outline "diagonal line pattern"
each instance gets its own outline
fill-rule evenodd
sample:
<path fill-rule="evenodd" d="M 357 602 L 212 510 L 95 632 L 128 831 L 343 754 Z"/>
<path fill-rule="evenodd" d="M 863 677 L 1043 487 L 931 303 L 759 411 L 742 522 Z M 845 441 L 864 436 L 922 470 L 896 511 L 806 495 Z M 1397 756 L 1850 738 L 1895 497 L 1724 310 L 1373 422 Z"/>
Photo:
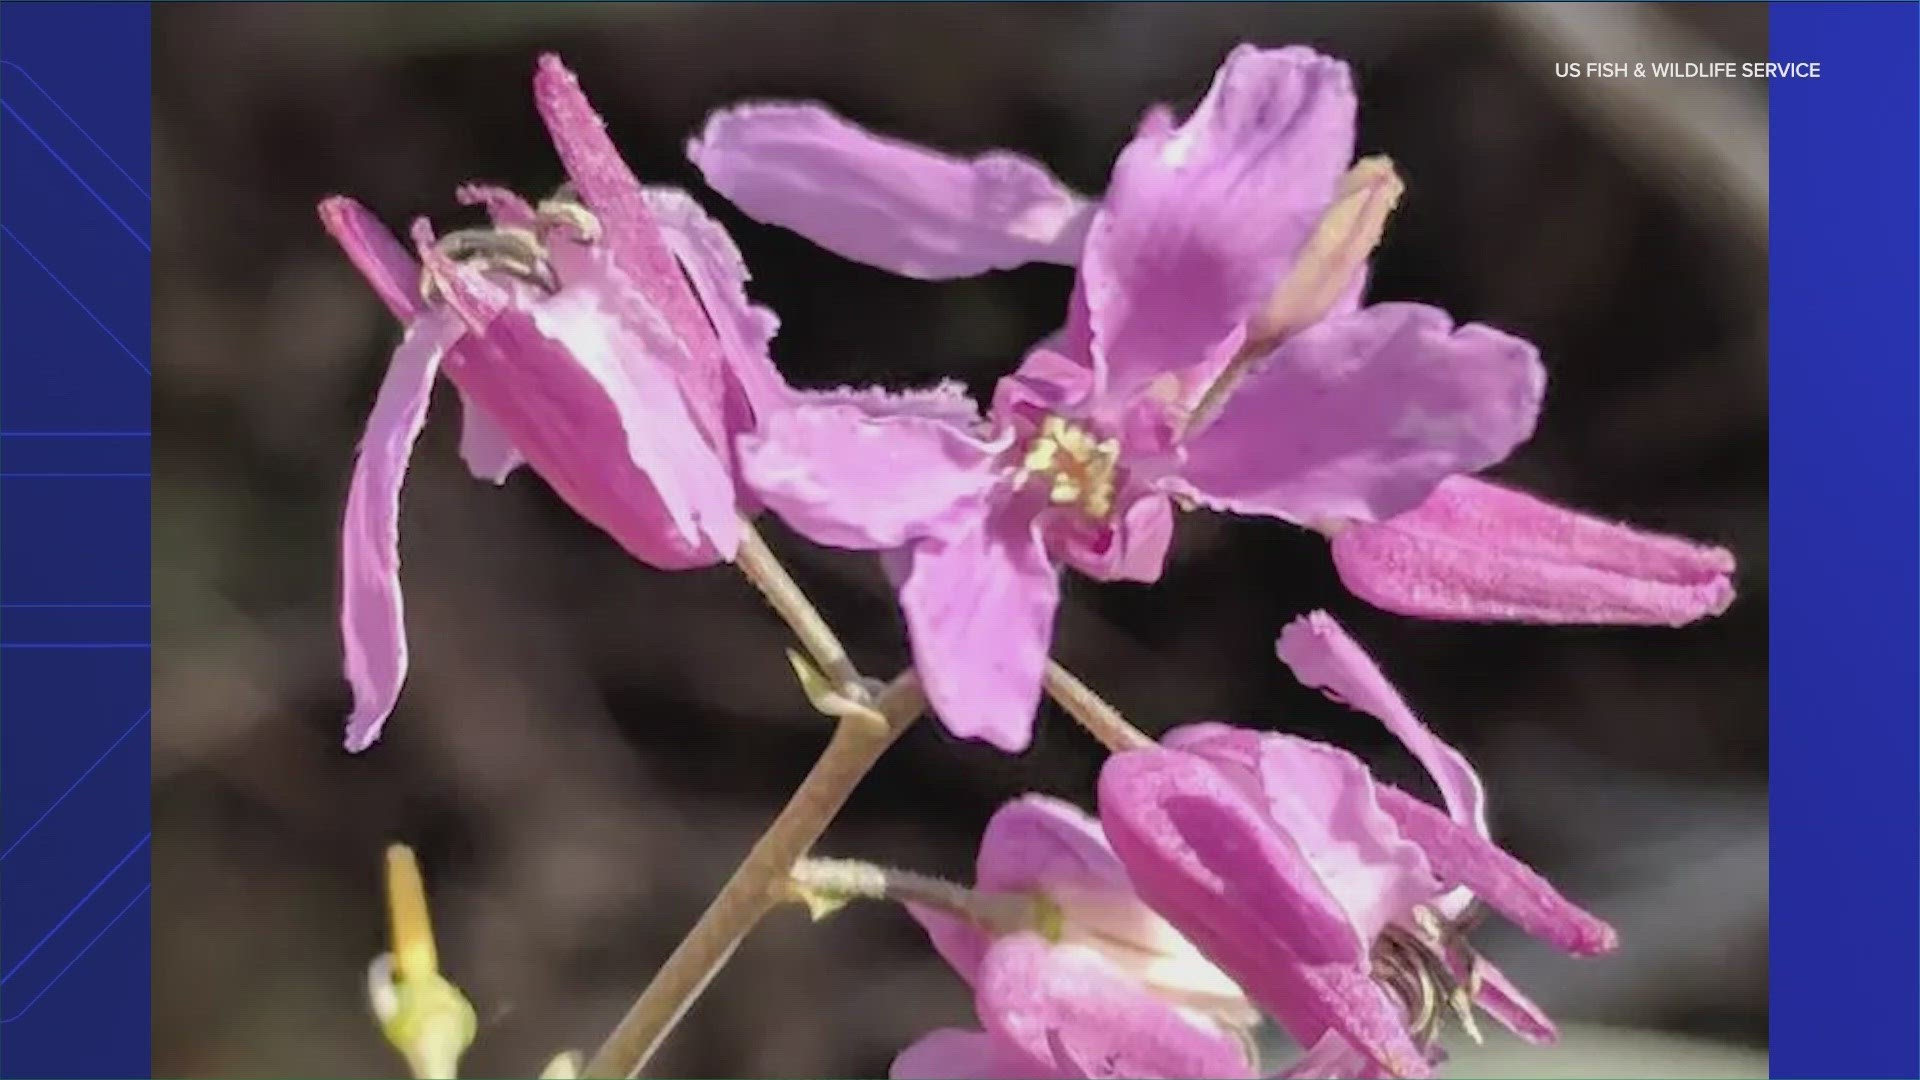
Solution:
<path fill-rule="evenodd" d="M 73 178 L 85 190 L 96 199 L 109 214 L 147 251 L 151 253 L 151 246 L 145 237 L 136 230 L 90 185 L 79 174 L 49 143 L 8 104 L 0 99 L 0 108 L 15 119 Z"/>
<path fill-rule="evenodd" d="M 10 68 L 17 72 L 56 109 L 65 120 L 77 131 L 144 197 L 151 201 L 151 194 L 76 120 L 60 104 L 24 67 L 13 61 L 0 59 L 0 67 Z"/>
<path fill-rule="evenodd" d="M 151 371 L 147 364 L 116 335 L 107 326 L 64 282 L 4 224 L 0 224 L 0 231 L 17 246 L 104 332 L 145 373 L 151 376 Z"/>
<path fill-rule="evenodd" d="M 151 709 L 147 709 L 130 725 L 84 770 L 72 782 L 0 855 L 1 862 L 43 823 L 49 815 L 63 803 L 107 758 L 121 744 L 151 716 Z"/>
<path fill-rule="evenodd" d="M 144 898 L 148 895 L 152 887 L 150 882 L 131 900 L 66 963 L 55 976 L 16 1013 L 0 1020 L 0 1024 L 10 1024 L 22 1018 L 49 991 L 64 978 L 69 971 L 90 951 L 92 947 Z"/>
<path fill-rule="evenodd" d="M 0 986 L 10 980 L 83 906 L 138 852 L 149 843 L 151 836 L 150 830 L 139 839 L 113 867 L 108 870 L 31 949 L 0 977 Z"/>

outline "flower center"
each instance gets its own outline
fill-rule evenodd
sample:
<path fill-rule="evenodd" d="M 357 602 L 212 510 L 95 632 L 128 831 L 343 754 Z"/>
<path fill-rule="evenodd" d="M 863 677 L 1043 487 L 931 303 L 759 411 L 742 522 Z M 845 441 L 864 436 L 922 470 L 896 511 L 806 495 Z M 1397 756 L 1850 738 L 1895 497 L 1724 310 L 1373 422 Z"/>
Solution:
<path fill-rule="evenodd" d="M 1105 520 L 1113 511 L 1120 444 L 1114 437 L 1099 441 L 1086 428 L 1056 415 L 1047 415 L 1026 448 L 1013 482 L 1017 488 L 1036 478 L 1045 484 L 1050 504 L 1075 507 L 1094 520 Z"/>
<path fill-rule="evenodd" d="M 548 248 L 549 237 L 558 230 L 570 230 L 574 241 L 589 245 L 598 239 L 602 230 L 598 220 L 577 197 L 570 185 L 564 185 L 536 208 L 533 230 L 515 227 L 488 227 L 457 230 L 441 236 L 434 246 L 454 262 L 473 266 L 483 271 L 507 276 L 537 287 L 549 295 L 559 291 L 561 285 L 552 264 Z M 431 270 L 423 271 L 418 290 L 425 302 L 434 303 L 441 286 Z"/>

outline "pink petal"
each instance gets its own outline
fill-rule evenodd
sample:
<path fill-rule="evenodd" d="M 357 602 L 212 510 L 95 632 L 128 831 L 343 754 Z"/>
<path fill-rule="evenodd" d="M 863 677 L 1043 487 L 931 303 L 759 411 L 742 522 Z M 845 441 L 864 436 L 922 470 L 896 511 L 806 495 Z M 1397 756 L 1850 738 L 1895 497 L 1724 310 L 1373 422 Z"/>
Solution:
<path fill-rule="evenodd" d="M 1481 988 L 1474 1002 L 1504 1027 L 1524 1041 L 1537 1045 L 1550 1045 L 1558 1040 L 1557 1028 L 1541 1008 L 1522 992 L 1498 968 L 1482 958 L 1477 964 Z"/>
<path fill-rule="evenodd" d="M 1418 848 L 1400 837 L 1395 821 L 1376 803 L 1377 786 L 1361 761 L 1336 747 L 1291 736 L 1214 724 L 1197 724 L 1174 729 L 1161 743 L 1204 760 L 1265 815 L 1269 827 L 1288 839 L 1328 893 L 1342 907 L 1360 940 L 1372 941 L 1382 929 L 1434 895 L 1438 885 Z"/>
<path fill-rule="evenodd" d="M 404 323 L 412 320 L 423 308 L 418 289 L 420 274 L 418 263 L 364 207 L 349 198 L 337 196 L 324 200 L 319 209 L 323 223 L 395 317 Z M 502 431 L 462 394 L 463 422 L 460 450 L 474 476 L 500 484 L 521 461 Z M 499 189 L 471 187 L 462 190 L 464 197 L 484 201 L 504 200 L 512 197 Z M 453 346 L 452 358 L 457 362 L 472 346 L 463 339 Z"/>
<path fill-rule="evenodd" d="M 1116 520 L 1106 523 L 1094 523 L 1078 513 L 1056 515 L 1048 532 L 1051 547 L 1064 561 L 1086 575 L 1102 581 L 1156 582 L 1163 572 L 1174 534 L 1174 512 L 1169 498 L 1155 491 L 1144 491 L 1123 506 Z"/>
<path fill-rule="evenodd" d="M 1348 752 L 1329 745 L 1287 735 L 1263 734 L 1260 738 L 1258 765 L 1265 807 L 1272 823 L 1294 842 L 1367 940 L 1372 941 L 1391 923 L 1433 895 L 1438 885 L 1420 848 L 1406 840 L 1378 801 L 1379 789 L 1365 765 Z"/>
<path fill-rule="evenodd" d="M 983 1032 L 954 1029 L 938 1029 L 922 1037 L 896 1057 L 889 1072 L 890 1080 L 1050 1080 L 1059 1075 L 1045 1070 L 1039 1063 L 1026 1059 L 1006 1043 Z"/>
<path fill-rule="evenodd" d="M 1364 285 L 1367 261 L 1382 239 L 1386 223 L 1405 188 L 1389 160 L 1375 156 L 1356 163 L 1341 179 L 1336 192 L 1274 294 L 1255 316 L 1249 331 L 1250 342 L 1274 343 L 1331 315 L 1355 311 Z"/>
<path fill-rule="evenodd" d="M 1379 790 L 1380 806 L 1393 816 L 1404 836 L 1420 846 L 1439 878 L 1467 888 L 1529 934 L 1573 955 L 1592 956 L 1612 951 L 1619 943 L 1614 928 L 1571 903 L 1532 869 L 1471 829 L 1460 826 L 1434 807 L 1395 789 L 1383 785 Z"/>
<path fill-rule="evenodd" d="M 791 526 L 818 543 L 861 550 L 887 549 L 935 533 L 955 514 L 972 513 L 999 480 L 993 465 L 995 448 L 950 419 L 923 415 L 912 407 L 888 411 L 842 397 L 797 405 L 763 417 L 758 431 L 741 436 L 736 447 L 743 477 L 756 496 Z"/>
<path fill-rule="evenodd" d="M 517 468 L 524 463 L 524 459 L 513 446 L 505 431 L 462 393 L 462 425 L 459 448 L 460 455 L 471 473 L 477 478 L 499 485 Z"/>
<path fill-rule="evenodd" d="M 719 340 L 734 381 L 741 391 L 745 412 L 729 421 L 730 432 L 750 429 L 753 418 L 786 406 L 793 394 L 771 358 L 770 345 L 779 328 L 779 319 L 770 309 L 750 302 L 745 285 L 752 278 L 733 239 L 687 192 L 675 188 L 653 187 L 645 189 L 646 200 L 667 242 L 692 285 Z"/>
<path fill-rule="evenodd" d="M 1071 803 L 1032 793 L 1003 805 L 991 818 L 982 837 L 976 867 L 975 888 L 988 892 L 1028 894 L 1065 886 L 1086 893 L 1106 892 L 1131 897 L 1131 886 L 1121 865 L 1108 847 L 1097 821 Z M 928 933 L 938 951 L 970 985 L 993 937 L 974 923 L 941 910 L 909 904 L 909 911 Z"/>
<path fill-rule="evenodd" d="M 361 203 L 344 196 L 330 196 L 319 204 L 319 214 L 325 227 L 396 319 L 407 323 L 423 308 L 419 292 L 420 273 L 418 264 L 392 234 Z"/>
<path fill-rule="evenodd" d="M 1568 510 L 1513 490 L 1468 477 L 1453 477 L 1417 507 L 1376 524 L 1356 524 L 1335 534 L 1332 554 L 1343 581 L 1358 596 L 1387 611 L 1429 618 L 1587 624 L 1680 625 L 1723 612 L 1733 600 L 1733 556 L 1727 550 L 1633 529 Z"/>
<path fill-rule="evenodd" d="M 1346 65 L 1301 47 L 1264 51 L 1244 44 L 1230 53 L 1194 114 L 1176 129 L 1162 112 L 1152 113 L 1114 165 L 1109 190 L 1088 234 L 1082 274 L 1097 352 L 1107 365 L 1107 381 L 1119 397 L 1167 372 L 1206 362 L 1237 349 L 1249 320 L 1267 301 L 1333 195 L 1353 153 L 1356 103 Z"/>
<path fill-rule="evenodd" d="M 1398 1001 L 1374 981 L 1369 972 L 1344 965 L 1305 966 L 1292 973 L 1300 978 L 1306 1000 L 1319 1004 L 1323 1012 L 1313 1019 L 1329 1033 L 1339 1036 L 1371 1062 L 1371 1067 L 1354 1070 L 1356 1078 L 1388 1077 L 1423 1078 L 1434 1076 L 1434 1052 L 1420 1049 L 1407 1035 L 1405 1015 Z"/>
<path fill-rule="evenodd" d="M 926 933 L 942 959 L 970 986 L 976 983 L 980 966 L 993 942 L 993 935 L 971 920 L 941 908 L 915 903 L 905 903 L 904 907 Z"/>
<path fill-rule="evenodd" d="M 1104 766 L 1099 784 L 1100 818 L 1109 840 L 1142 896 L 1295 1036 L 1312 1041 L 1330 1027 L 1404 1076 L 1428 1076 L 1426 1063 L 1408 1037 L 1398 1006 L 1370 978 L 1370 943 L 1301 852 L 1231 778 L 1194 753 L 1156 748 L 1117 754 Z"/>
<path fill-rule="evenodd" d="M 1111 845 L 1143 898 L 1235 977 L 1260 966 L 1257 957 L 1272 941 L 1289 940 L 1295 951 L 1317 962 L 1364 963 L 1370 944 L 1296 844 L 1274 828 L 1265 811 L 1241 785 L 1205 759 L 1193 753 L 1155 748 L 1113 755 L 1103 768 L 1098 786 L 1100 820 Z M 1241 981 L 1259 999 L 1258 982 Z"/>
<path fill-rule="evenodd" d="M 1094 389 L 1094 373 L 1088 363 L 1056 348 L 1058 341 L 1050 339 L 1029 351 L 1015 372 L 997 381 L 991 408 L 992 415 L 1003 424 L 1019 418 L 1036 423 L 1046 414 L 1079 413 Z"/>
<path fill-rule="evenodd" d="M 981 422 L 978 405 L 969 395 L 964 385 L 954 380 L 945 380 L 930 387 L 912 388 L 897 391 L 875 386 L 795 391 L 797 403 L 851 405 L 869 415 L 879 417 L 906 415 L 941 421 L 967 428 L 977 428 Z"/>
<path fill-rule="evenodd" d="M 424 221 L 415 230 L 422 258 L 434 271 L 447 302 L 487 348 L 447 372 L 507 435 L 515 447 L 576 511 L 608 532 L 637 558 L 664 569 L 678 569 L 730 559 L 740 540 L 731 475 L 694 422 L 674 375 L 652 359 L 653 342 L 635 341 L 627 324 L 605 306 L 603 293 L 589 288 L 565 288 L 550 298 L 530 299 L 493 282 L 473 268 L 455 264 L 433 249 Z"/>
<path fill-rule="evenodd" d="M 1216 1027 L 1190 1019 L 1172 1004 L 1131 980 L 1090 949 L 1052 946 L 1037 934 L 1021 933 L 997 941 L 982 964 L 975 1006 L 987 1031 L 1025 1056 L 1048 1067 L 1046 1074 L 1066 1077 L 1167 1078 L 1233 1078 L 1254 1076 L 1239 1038 Z"/>
<path fill-rule="evenodd" d="M 1097 819 L 1072 804 L 1046 795 L 1028 794 L 1003 805 L 991 818 L 982 837 L 976 868 L 976 887 L 995 892 L 1029 892 L 1055 884 L 1067 883 L 1126 892 L 1131 890 L 1125 871 L 1107 843 Z"/>
<path fill-rule="evenodd" d="M 1341 1036 L 1330 1031 L 1324 1035 L 1304 1054 L 1275 1076 L 1272 1080 L 1385 1080 L 1390 1075 L 1354 1048 Z"/>
<path fill-rule="evenodd" d="M 1189 438 L 1185 482 L 1199 501 L 1220 509 L 1271 516 L 1309 527 L 1332 519 L 1377 521 L 1414 508 L 1450 475 L 1478 470 L 1501 460 L 1532 433 L 1544 387 L 1544 374 L 1532 345 L 1481 325 L 1455 326 L 1443 311 L 1415 304 L 1385 304 L 1328 321 L 1290 338 L 1245 379 L 1214 421 Z"/>
<path fill-rule="evenodd" d="M 541 56 L 535 78 L 535 102 L 557 151 L 583 203 L 595 214 L 603 231 L 603 240 L 622 272 L 659 312 L 687 350 L 682 366 L 676 372 L 696 404 L 723 399 L 727 364 L 711 325 L 689 285 L 649 205 L 647 195 L 614 146 L 601 119 L 581 91 L 576 77 L 554 55 Z"/>
<path fill-rule="evenodd" d="M 356 459 L 347 498 L 342 536 L 342 591 L 341 620 L 347 676 L 356 702 L 347 726 L 346 749 L 357 753 L 374 743 L 397 701 L 409 662 L 399 577 L 399 498 L 413 446 L 422 429 L 441 357 L 465 330 L 455 318 L 435 314 L 411 326 L 395 352 L 376 399 Z"/>
<path fill-rule="evenodd" d="M 1402 698 L 1362 648 L 1325 612 L 1316 611 L 1287 625 L 1277 642 L 1277 653 L 1303 684 L 1325 691 L 1329 697 L 1381 720 L 1432 775 L 1454 820 L 1484 836 L 1490 835 L 1486 813 L 1486 793 L 1477 773 L 1459 752 L 1438 737 L 1412 713 Z"/>
<path fill-rule="evenodd" d="M 904 276 L 927 280 L 964 277 L 1032 262 L 1076 263 L 1083 242 L 1090 207 L 1038 164 L 1006 151 L 961 158 L 875 135 L 817 105 L 766 103 L 738 107 L 711 115 L 701 136 L 688 144 L 688 155 L 711 186 L 755 220 L 792 230 L 836 254 Z"/>
<path fill-rule="evenodd" d="M 1029 746 L 1059 598 L 1059 578 L 1029 520 L 1018 508 L 982 509 L 969 520 L 954 518 L 943 533 L 917 541 L 909 548 L 909 566 L 899 594 L 915 660 L 930 702 L 945 727 L 960 738 L 982 739 L 1003 750 L 1017 753 Z"/>

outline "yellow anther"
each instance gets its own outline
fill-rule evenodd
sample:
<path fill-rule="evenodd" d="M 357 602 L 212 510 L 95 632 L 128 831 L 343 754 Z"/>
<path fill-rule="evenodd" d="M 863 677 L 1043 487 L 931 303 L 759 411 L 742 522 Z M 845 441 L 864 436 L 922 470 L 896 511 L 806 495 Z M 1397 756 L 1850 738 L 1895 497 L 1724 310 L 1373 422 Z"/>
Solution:
<path fill-rule="evenodd" d="M 1048 502 L 1060 506 L 1075 506 L 1092 518 L 1103 519 L 1112 514 L 1120 443 L 1115 437 L 1097 441 L 1091 432 L 1056 415 L 1047 415 L 1026 450 L 1013 480 L 1018 486 L 1037 476 L 1046 481 Z"/>
<path fill-rule="evenodd" d="M 527 229 L 509 228 L 462 229 L 443 235 L 436 241 L 435 248 L 452 261 L 473 266 L 484 272 L 503 274 L 529 283 L 549 293 L 558 292 L 559 284 L 549 261 L 546 249 L 540 239 Z M 419 285 L 420 294 L 424 302 L 433 303 L 438 297 L 443 284 L 432 270 L 424 270 Z"/>
<path fill-rule="evenodd" d="M 1022 463 L 1022 468 L 1028 472 L 1039 472 L 1052 468 L 1058 455 L 1059 445 L 1050 439 L 1044 438 L 1035 442 L 1029 449 Z"/>
<path fill-rule="evenodd" d="M 591 243 L 599 239 L 603 231 L 599 219 L 581 203 L 573 200 L 550 199 L 540 203 L 536 209 L 536 215 L 543 229 L 563 226 L 571 229 L 576 239 L 583 243 Z"/>

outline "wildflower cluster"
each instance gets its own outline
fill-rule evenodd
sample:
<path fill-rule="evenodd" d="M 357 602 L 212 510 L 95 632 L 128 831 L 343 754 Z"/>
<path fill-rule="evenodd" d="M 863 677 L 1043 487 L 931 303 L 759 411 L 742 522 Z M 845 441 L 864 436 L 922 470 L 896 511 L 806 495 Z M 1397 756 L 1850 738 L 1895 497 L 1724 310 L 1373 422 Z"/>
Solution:
<path fill-rule="evenodd" d="M 1434 1074 L 1449 1025 L 1477 1038 L 1476 1011 L 1536 1043 L 1554 1038 L 1550 1020 L 1467 943 L 1467 929 L 1489 910 L 1573 956 L 1609 952 L 1616 935 L 1493 842 L 1481 780 L 1462 755 L 1429 730 L 1332 616 L 1314 611 L 1278 631 L 1277 654 L 1298 679 L 1384 724 L 1426 768 L 1443 799 L 1436 807 L 1377 779 L 1347 750 L 1286 734 L 1199 722 L 1150 740 L 1048 657 L 1063 567 L 1106 581 L 1157 581 L 1180 513 L 1207 510 L 1275 518 L 1325 535 L 1337 573 L 1359 599 L 1418 618 L 1678 626 L 1724 610 L 1732 598 L 1729 552 L 1589 517 L 1477 477 L 1532 436 L 1547 380 L 1535 348 L 1515 336 L 1416 303 L 1363 301 L 1370 260 L 1404 188 L 1390 160 L 1354 157 L 1356 100 L 1347 66 L 1307 49 L 1237 47 L 1189 117 L 1149 109 L 1096 202 L 1073 192 L 1033 161 L 1005 152 L 962 158 L 884 138 L 812 104 L 748 104 L 713 115 L 687 151 L 711 187 L 757 220 L 795 231 L 827 250 L 909 277 L 947 280 L 1038 261 L 1074 267 L 1076 284 L 1059 330 L 1033 346 L 983 409 L 951 383 L 909 393 L 791 388 L 770 356 L 779 320 L 749 299 L 739 250 L 686 192 L 640 184 L 565 67 L 542 59 L 534 97 L 570 181 L 542 202 L 480 184 L 458 192 L 492 224 L 443 234 L 417 221 L 411 253 L 355 202 L 324 201 L 321 218 L 404 328 L 355 463 L 343 540 L 342 623 L 354 700 L 348 749 L 372 745 L 399 698 L 408 663 L 397 550 L 400 485 L 438 375 L 454 383 L 463 407 L 462 456 L 475 476 L 497 484 L 524 464 L 629 553 L 658 570 L 737 564 L 796 632 L 793 662 L 809 701 L 839 724 L 814 770 L 584 1072 L 634 1076 L 757 919 L 790 900 L 822 915 L 858 899 L 901 902 L 975 994 L 978 1028 L 933 1031 L 898 1055 L 894 1077 L 1422 1077 Z M 988 824 L 972 886 L 810 853 L 851 788 L 923 708 L 957 736 L 1024 751 L 1046 692 L 1108 747 L 1094 814 L 1037 793 L 1008 804 Z M 766 511 L 818 544 L 879 553 L 897 589 L 914 666 L 887 685 L 862 675 L 753 529 Z M 421 898 L 404 931 L 396 898 L 395 960 L 375 969 L 374 998 L 386 1030 L 420 1075 L 447 1075 L 472 1034 L 472 1010 L 436 969 Z M 1261 1061 L 1253 1034 L 1265 1018 L 1302 1048 L 1291 1062 Z"/>

